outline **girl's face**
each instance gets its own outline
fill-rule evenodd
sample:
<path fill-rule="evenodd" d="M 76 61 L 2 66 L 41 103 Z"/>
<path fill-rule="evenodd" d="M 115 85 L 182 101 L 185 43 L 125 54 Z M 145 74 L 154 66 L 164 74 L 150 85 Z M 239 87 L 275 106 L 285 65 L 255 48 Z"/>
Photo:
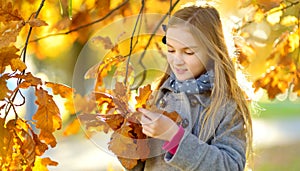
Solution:
<path fill-rule="evenodd" d="M 190 32 L 187 27 L 172 27 L 168 28 L 166 36 L 167 40 L 167 49 L 168 47 L 167 60 L 171 69 L 179 81 L 183 81 L 188 79 L 195 78 L 199 77 L 205 70 L 204 64 L 206 64 L 208 60 L 207 53 L 203 45 L 197 42 L 194 37 Z"/>

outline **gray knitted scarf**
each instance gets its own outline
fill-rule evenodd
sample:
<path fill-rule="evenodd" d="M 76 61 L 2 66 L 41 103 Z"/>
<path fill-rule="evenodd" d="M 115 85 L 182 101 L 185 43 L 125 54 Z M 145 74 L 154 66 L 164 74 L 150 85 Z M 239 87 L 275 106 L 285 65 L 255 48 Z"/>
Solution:
<path fill-rule="evenodd" d="M 170 78 L 170 86 L 174 89 L 175 93 L 184 92 L 188 93 L 189 94 L 202 94 L 208 91 L 211 91 L 213 87 L 213 85 L 214 75 L 212 70 L 211 70 L 209 71 L 208 71 L 197 78 L 195 79 L 190 79 L 182 81 L 177 80 L 177 79 L 174 74 L 175 73 L 171 73 Z"/>

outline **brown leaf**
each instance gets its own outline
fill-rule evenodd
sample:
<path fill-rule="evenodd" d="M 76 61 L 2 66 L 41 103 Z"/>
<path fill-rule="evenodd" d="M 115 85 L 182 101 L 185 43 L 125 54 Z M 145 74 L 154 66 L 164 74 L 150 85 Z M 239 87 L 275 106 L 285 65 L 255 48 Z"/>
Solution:
<path fill-rule="evenodd" d="M 126 169 L 132 169 L 137 165 L 138 161 L 139 160 L 134 159 L 130 159 L 121 157 L 118 157 L 118 159 L 121 163 Z"/>
<path fill-rule="evenodd" d="M 67 100 L 64 105 L 65 105 L 66 110 L 68 110 L 70 114 L 80 113 L 90 113 L 96 109 L 95 99 L 93 97 L 91 100 L 91 98 L 87 96 L 83 96 L 83 97 L 79 94 L 75 94 L 75 97 L 71 98 L 67 98 Z"/>
<path fill-rule="evenodd" d="M 97 104 L 97 106 L 101 107 L 103 107 L 101 106 L 105 104 L 106 110 L 101 110 L 104 112 L 102 113 L 107 113 L 107 111 L 109 111 L 115 107 L 115 104 L 113 102 L 113 96 L 107 93 L 101 92 L 94 92 L 93 95 L 95 96 L 95 100 Z"/>
<path fill-rule="evenodd" d="M 0 49 L 6 47 L 10 46 L 10 44 L 16 42 L 18 36 L 21 30 L 25 24 L 24 21 L 11 21 L 11 22 L 5 25 L 0 27 Z M 1 25 L 1 21 L 0 23 Z"/>
<path fill-rule="evenodd" d="M 108 13 L 110 10 L 110 0 L 96 0 L 95 2 L 95 6 L 98 12 L 98 16 L 101 17 Z"/>
<path fill-rule="evenodd" d="M 128 107 L 128 101 L 130 93 L 129 92 L 128 87 L 126 87 L 123 83 L 119 82 L 116 82 L 115 87 L 114 91 L 113 89 L 114 96 L 113 101 L 116 107 L 116 108 L 120 113 L 123 117 L 127 117 L 128 114 L 132 113 L 130 109 Z"/>
<path fill-rule="evenodd" d="M 240 64 L 245 67 L 249 66 L 250 62 L 256 57 L 256 53 L 253 47 L 245 41 L 244 40 L 236 39 L 235 40 L 235 46 L 238 52 L 238 54 L 237 59 Z"/>
<path fill-rule="evenodd" d="M 63 18 L 56 23 L 53 28 L 55 28 L 60 31 L 60 30 L 64 30 L 68 28 L 71 24 L 71 21 L 69 17 L 65 17 Z"/>
<path fill-rule="evenodd" d="M 56 147 L 56 140 L 54 136 L 53 137 L 53 132 L 60 129 L 61 127 L 62 121 L 61 119 L 59 110 L 57 106 L 53 100 L 52 96 L 48 94 L 49 93 L 41 88 L 36 90 L 35 94 L 37 98 L 38 99 L 34 102 L 38 105 L 38 108 L 36 112 L 33 117 L 33 119 L 37 121 L 36 123 L 36 127 L 40 129 L 41 131 L 39 135 L 39 138 L 44 141 L 52 147 Z"/>
<path fill-rule="evenodd" d="M 46 150 L 48 150 L 48 148 L 47 144 L 46 144 L 42 142 L 41 141 L 36 134 L 32 131 L 31 134 L 33 135 L 33 139 L 35 143 L 35 151 L 36 155 L 40 156 L 43 155 Z"/>
<path fill-rule="evenodd" d="M 134 130 L 131 131 L 136 140 L 137 148 L 136 150 L 139 157 L 139 159 L 145 159 L 149 156 L 150 152 L 150 149 L 148 143 L 147 136 L 142 132 L 142 128 L 141 124 L 134 123 L 130 123 L 130 127 Z"/>
<path fill-rule="evenodd" d="M 45 165 L 56 166 L 59 164 L 57 162 L 52 160 L 48 157 L 44 158 L 42 158 L 42 164 Z"/>
<path fill-rule="evenodd" d="M 104 114 L 102 115 L 97 115 L 97 119 L 98 119 L 108 124 L 109 127 L 115 131 L 115 130 L 119 129 L 122 125 L 124 121 L 124 117 L 120 114 Z"/>
<path fill-rule="evenodd" d="M 274 42 L 273 49 L 270 55 L 267 59 L 267 61 L 273 60 L 277 60 L 278 61 L 277 64 L 280 65 L 288 66 L 292 64 L 293 62 L 293 60 L 291 56 L 289 55 L 290 51 L 290 39 L 289 39 L 291 35 L 293 35 L 294 34 L 287 32 L 285 32 Z"/>
<path fill-rule="evenodd" d="M 279 6 L 282 1 L 283 0 L 256 0 L 256 3 L 261 7 L 267 11 L 278 6 Z"/>
<path fill-rule="evenodd" d="M 18 144 L 20 147 L 20 154 L 17 155 L 23 156 L 22 157 L 25 162 L 26 160 L 26 162 L 28 166 L 32 166 L 34 162 L 36 154 L 35 153 L 35 144 L 31 136 L 28 131 L 29 131 L 29 125 L 22 120 L 20 119 L 16 119 L 14 120 L 10 120 L 6 125 L 9 130 L 14 132 L 14 136 L 17 140 Z"/>
<path fill-rule="evenodd" d="M 3 159 L 9 159 L 5 161 L 2 161 L 1 159 L 1 164 L 2 168 L 6 163 L 8 165 L 10 162 L 11 155 L 13 154 L 13 148 L 14 144 L 13 139 L 13 135 L 6 127 L 4 118 L 1 118 L 0 116 L 0 136 L 1 134 L 0 143 L 0 158 Z M 7 170 L 7 167 L 6 168 Z"/>
<path fill-rule="evenodd" d="M 63 133 L 64 136 L 74 135 L 78 133 L 80 130 L 81 125 L 79 119 L 75 118 L 71 123 L 67 125 Z"/>
<path fill-rule="evenodd" d="M 103 44 L 105 49 L 109 49 L 109 50 L 114 48 L 115 47 L 113 43 L 112 42 L 109 37 L 95 36 L 97 37 L 92 38 L 92 43 L 97 44 L 101 44 L 99 43 Z"/>
<path fill-rule="evenodd" d="M 72 98 L 74 90 L 74 89 L 68 86 L 62 84 L 49 82 L 46 82 L 45 84 L 46 86 L 51 88 L 52 89 L 54 94 L 56 95 L 60 95 L 63 98 Z"/>
<path fill-rule="evenodd" d="M 3 74 L 5 75 L 0 76 L 0 100 L 4 100 L 7 96 L 7 93 L 11 92 L 10 91 L 7 86 L 7 82 L 5 81 L 9 78 L 8 74 Z"/>
<path fill-rule="evenodd" d="M 31 27 L 35 27 L 48 26 L 48 24 L 43 20 L 36 18 L 34 18 L 28 21 L 28 22 Z"/>
<path fill-rule="evenodd" d="M 288 66 L 278 66 L 272 70 L 271 70 L 267 73 L 261 78 L 257 80 L 253 83 L 253 86 L 255 89 L 256 92 L 259 88 L 262 88 L 266 90 L 268 94 L 269 99 L 274 99 L 277 95 L 285 92 L 289 86 L 289 85 L 292 81 L 294 77 L 295 67 L 295 65 L 292 65 Z"/>
<path fill-rule="evenodd" d="M 29 72 L 24 75 L 20 75 L 20 74 L 13 76 L 16 78 L 24 79 L 23 80 L 23 82 L 17 86 L 19 86 L 19 88 L 25 88 L 23 89 L 30 87 L 30 86 L 34 86 L 37 87 L 37 86 L 42 84 L 42 80 L 39 78 L 34 76 Z"/>
<path fill-rule="evenodd" d="M 145 108 L 146 106 L 147 101 L 150 96 L 152 92 L 150 84 L 147 85 L 143 87 L 139 88 L 139 95 L 135 97 L 135 98 L 137 102 L 137 104 L 135 106 L 136 110 L 138 108 Z"/>
<path fill-rule="evenodd" d="M 57 166 L 58 164 L 57 162 L 53 161 L 48 157 L 44 158 L 36 157 L 35 163 L 34 164 L 33 171 L 47 171 L 50 170 L 46 167 L 49 165 L 50 166 Z"/>
<path fill-rule="evenodd" d="M 13 6 L 12 2 L 6 2 L 8 3 L 1 1 L 0 4 L 0 22 L 4 22 L 17 21 L 23 20 L 23 19 L 18 10 L 13 8 Z"/>
<path fill-rule="evenodd" d="M 95 91 L 98 91 L 99 89 L 103 84 L 103 78 L 105 78 L 108 74 L 110 70 L 111 72 L 112 67 L 118 67 L 121 63 L 125 61 L 126 58 L 123 56 L 118 55 L 118 56 L 113 57 L 109 58 L 105 58 L 99 66 L 98 70 L 97 71 L 97 78 L 95 86 Z"/>
<path fill-rule="evenodd" d="M 114 88 L 113 92 L 115 95 L 115 97 L 127 98 L 128 88 L 121 82 L 116 82 L 115 86 L 115 90 Z"/>
<path fill-rule="evenodd" d="M 124 126 L 114 132 L 111 137 L 111 141 L 109 142 L 109 146 L 108 148 L 117 155 L 120 156 L 126 156 L 134 154 L 129 152 L 129 151 L 133 152 L 136 148 L 137 147 L 132 138 L 130 134 L 130 131 L 132 131 L 132 128 L 126 125 L 124 125 Z"/>
<path fill-rule="evenodd" d="M 0 73 L 3 73 L 5 70 L 6 66 L 9 66 L 11 64 L 11 60 L 14 59 L 20 58 L 18 57 L 20 56 L 15 53 L 19 50 L 15 47 L 13 46 L 11 47 L 1 48 L 0 51 Z"/>
<path fill-rule="evenodd" d="M 90 13 L 90 9 L 84 4 L 83 4 L 80 9 L 76 14 L 72 16 L 72 18 L 70 26 L 70 30 L 75 29 L 85 24 L 90 23 L 92 19 Z M 77 41 L 81 43 L 85 43 L 88 39 L 90 37 L 91 29 L 90 27 L 86 27 L 77 31 L 79 35 Z"/>
<path fill-rule="evenodd" d="M 20 71 L 24 71 L 27 67 L 25 63 L 18 58 L 14 58 L 16 59 L 13 59 L 10 61 L 11 65 L 11 69 L 14 71 L 19 70 Z"/>
<path fill-rule="evenodd" d="M 104 131 L 106 134 L 109 130 L 109 128 L 108 124 L 103 121 L 100 120 L 96 114 L 81 114 L 79 115 L 78 116 L 79 120 L 86 125 L 86 129 L 89 130 L 91 128 L 98 128 L 99 131 Z"/>

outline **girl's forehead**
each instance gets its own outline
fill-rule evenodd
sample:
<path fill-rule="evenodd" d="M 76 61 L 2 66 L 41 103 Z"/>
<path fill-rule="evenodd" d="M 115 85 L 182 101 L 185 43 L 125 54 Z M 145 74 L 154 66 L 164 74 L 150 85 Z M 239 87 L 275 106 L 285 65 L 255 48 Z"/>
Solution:
<path fill-rule="evenodd" d="M 185 26 L 181 27 L 172 27 L 168 28 L 166 35 L 167 40 L 167 44 L 172 46 L 176 46 L 193 47 L 197 47 L 201 46 L 199 42 L 200 41 L 196 41 L 195 36 L 193 36 L 188 27 L 184 27 Z"/>

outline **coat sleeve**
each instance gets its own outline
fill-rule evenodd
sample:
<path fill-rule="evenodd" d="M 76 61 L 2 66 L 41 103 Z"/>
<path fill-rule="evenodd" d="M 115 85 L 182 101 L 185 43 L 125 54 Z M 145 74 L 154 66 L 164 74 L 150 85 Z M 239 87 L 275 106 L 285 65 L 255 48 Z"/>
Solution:
<path fill-rule="evenodd" d="M 164 157 L 164 160 L 169 164 L 182 170 L 199 170 L 204 171 L 208 170 L 221 171 L 240 171 L 244 170 L 246 159 L 245 155 L 246 151 L 246 139 L 244 127 L 244 122 L 241 115 L 238 116 L 235 110 L 234 111 L 226 113 L 225 117 L 222 119 L 215 132 L 215 135 L 210 144 L 202 141 L 197 137 L 191 133 L 187 131 L 185 133 L 179 144 L 178 148 L 175 154 L 173 155 L 167 152 Z"/>

